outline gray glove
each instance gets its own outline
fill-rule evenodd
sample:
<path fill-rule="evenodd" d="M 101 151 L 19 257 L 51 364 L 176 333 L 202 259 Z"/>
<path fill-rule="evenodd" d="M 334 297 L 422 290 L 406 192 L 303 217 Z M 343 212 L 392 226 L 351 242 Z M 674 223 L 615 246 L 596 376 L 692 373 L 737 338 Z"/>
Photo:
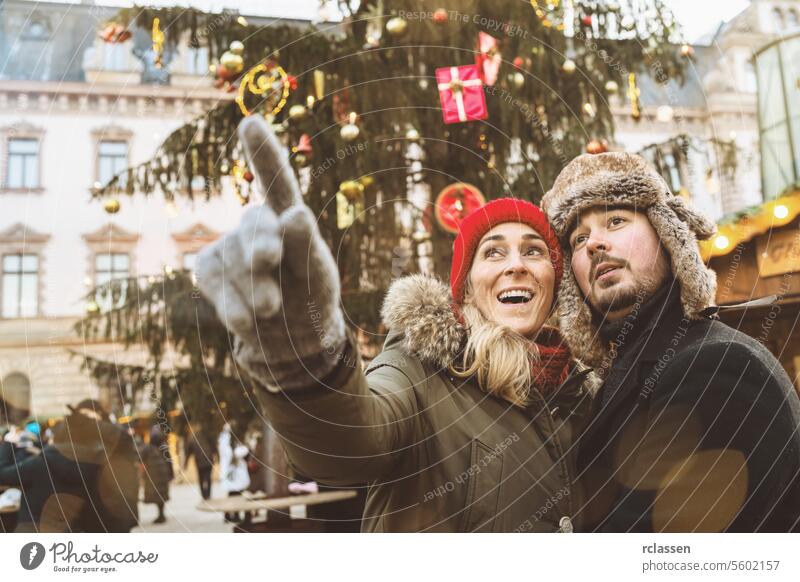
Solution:
<path fill-rule="evenodd" d="M 219 317 L 236 337 L 234 357 L 253 378 L 272 390 L 310 387 L 320 381 L 336 367 L 346 343 L 344 318 L 339 306 L 340 288 L 336 264 L 318 229 L 314 215 L 304 202 L 284 148 L 260 116 L 254 115 L 242 120 L 238 130 L 247 160 L 260 191 L 266 195 L 267 204 L 249 209 L 236 229 L 203 250 L 197 258 L 196 273 L 198 287 L 215 307 Z"/>

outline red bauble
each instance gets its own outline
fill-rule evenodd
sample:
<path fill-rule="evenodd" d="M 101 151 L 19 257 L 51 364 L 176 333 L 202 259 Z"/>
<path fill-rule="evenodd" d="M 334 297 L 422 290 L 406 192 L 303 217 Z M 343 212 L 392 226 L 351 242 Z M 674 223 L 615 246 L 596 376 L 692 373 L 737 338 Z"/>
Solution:
<path fill-rule="evenodd" d="M 435 11 L 433 15 L 433 21 L 438 24 L 443 24 L 447 22 L 449 18 L 447 10 L 440 8 Z"/>
<path fill-rule="evenodd" d="M 596 140 L 592 140 L 587 144 L 586 151 L 589 154 L 595 155 L 608 152 L 608 144 L 604 141 Z"/>
<path fill-rule="evenodd" d="M 244 180 L 245 180 L 249 183 L 253 181 L 254 179 L 254 175 L 248 170 L 246 170 L 243 175 Z"/>
<path fill-rule="evenodd" d="M 239 75 L 235 72 L 221 65 L 217 65 L 215 70 L 216 74 L 218 80 L 226 81 L 230 81 L 234 79 Z"/>
<path fill-rule="evenodd" d="M 583 25 L 587 27 L 591 27 L 593 24 L 593 17 L 590 15 L 585 15 L 581 17 L 581 21 Z"/>
<path fill-rule="evenodd" d="M 434 210 L 436 220 L 442 229 L 451 233 L 456 234 L 463 219 L 473 211 L 485 205 L 485 199 L 481 192 L 475 186 L 465 183 L 455 183 L 443 189 L 437 197 Z"/>
<path fill-rule="evenodd" d="M 516 68 L 520 68 L 522 67 L 524 63 L 524 59 L 523 58 L 518 56 L 513 60 L 513 64 Z"/>

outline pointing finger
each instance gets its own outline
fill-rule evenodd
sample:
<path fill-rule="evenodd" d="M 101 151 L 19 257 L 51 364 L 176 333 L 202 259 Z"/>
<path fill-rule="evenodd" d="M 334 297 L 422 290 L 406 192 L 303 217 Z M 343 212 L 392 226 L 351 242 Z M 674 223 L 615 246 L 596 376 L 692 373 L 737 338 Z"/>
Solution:
<path fill-rule="evenodd" d="M 291 206 L 302 203 L 301 192 L 288 158 L 286 150 L 261 116 L 253 115 L 245 118 L 240 124 L 238 131 L 240 139 L 243 145 L 248 164 L 269 204 L 278 215 Z"/>

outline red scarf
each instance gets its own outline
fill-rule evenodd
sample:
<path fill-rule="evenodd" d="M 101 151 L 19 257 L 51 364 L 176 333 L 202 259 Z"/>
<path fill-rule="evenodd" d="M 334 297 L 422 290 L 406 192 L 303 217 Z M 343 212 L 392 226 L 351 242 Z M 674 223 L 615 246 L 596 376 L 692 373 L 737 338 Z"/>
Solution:
<path fill-rule="evenodd" d="M 533 384 L 540 393 L 545 397 L 555 392 L 566 380 L 569 374 L 569 366 L 572 358 L 569 349 L 565 344 L 559 332 L 556 328 L 545 326 L 540 331 L 534 344 L 538 349 L 539 358 L 532 368 L 532 376 Z"/>

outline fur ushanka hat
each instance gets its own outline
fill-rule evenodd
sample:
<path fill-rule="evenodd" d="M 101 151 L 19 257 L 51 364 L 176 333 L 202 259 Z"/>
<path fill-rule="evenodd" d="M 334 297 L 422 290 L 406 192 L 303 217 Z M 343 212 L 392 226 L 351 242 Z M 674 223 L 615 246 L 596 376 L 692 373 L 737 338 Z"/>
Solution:
<path fill-rule="evenodd" d="M 715 303 L 716 275 L 703 264 L 696 241 L 710 238 L 715 233 L 715 225 L 699 213 L 685 205 L 682 198 L 671 193 L 665 180 L 640 156 L 627 153 L 605 153 L 597 155 L 582 155 L 576 158 L 560 173 L 553 187 L 543 198 L 542 206 L 562 243 L 566 267 L 559 295 L 559 312 L 561 332 L 575 356 L 591 367 L 601 366 L 608 352 L 593 321 L 589 305 L 582 293 L 569 266 L 572 258 L 568 240 L 579 213 L 595 206 L 628 206 L 644 211 L 670 257 L 672 272 L 681 289 L 681 298 L 685 316 L 692 319 L 700 318 L 699 313 Z"/>

